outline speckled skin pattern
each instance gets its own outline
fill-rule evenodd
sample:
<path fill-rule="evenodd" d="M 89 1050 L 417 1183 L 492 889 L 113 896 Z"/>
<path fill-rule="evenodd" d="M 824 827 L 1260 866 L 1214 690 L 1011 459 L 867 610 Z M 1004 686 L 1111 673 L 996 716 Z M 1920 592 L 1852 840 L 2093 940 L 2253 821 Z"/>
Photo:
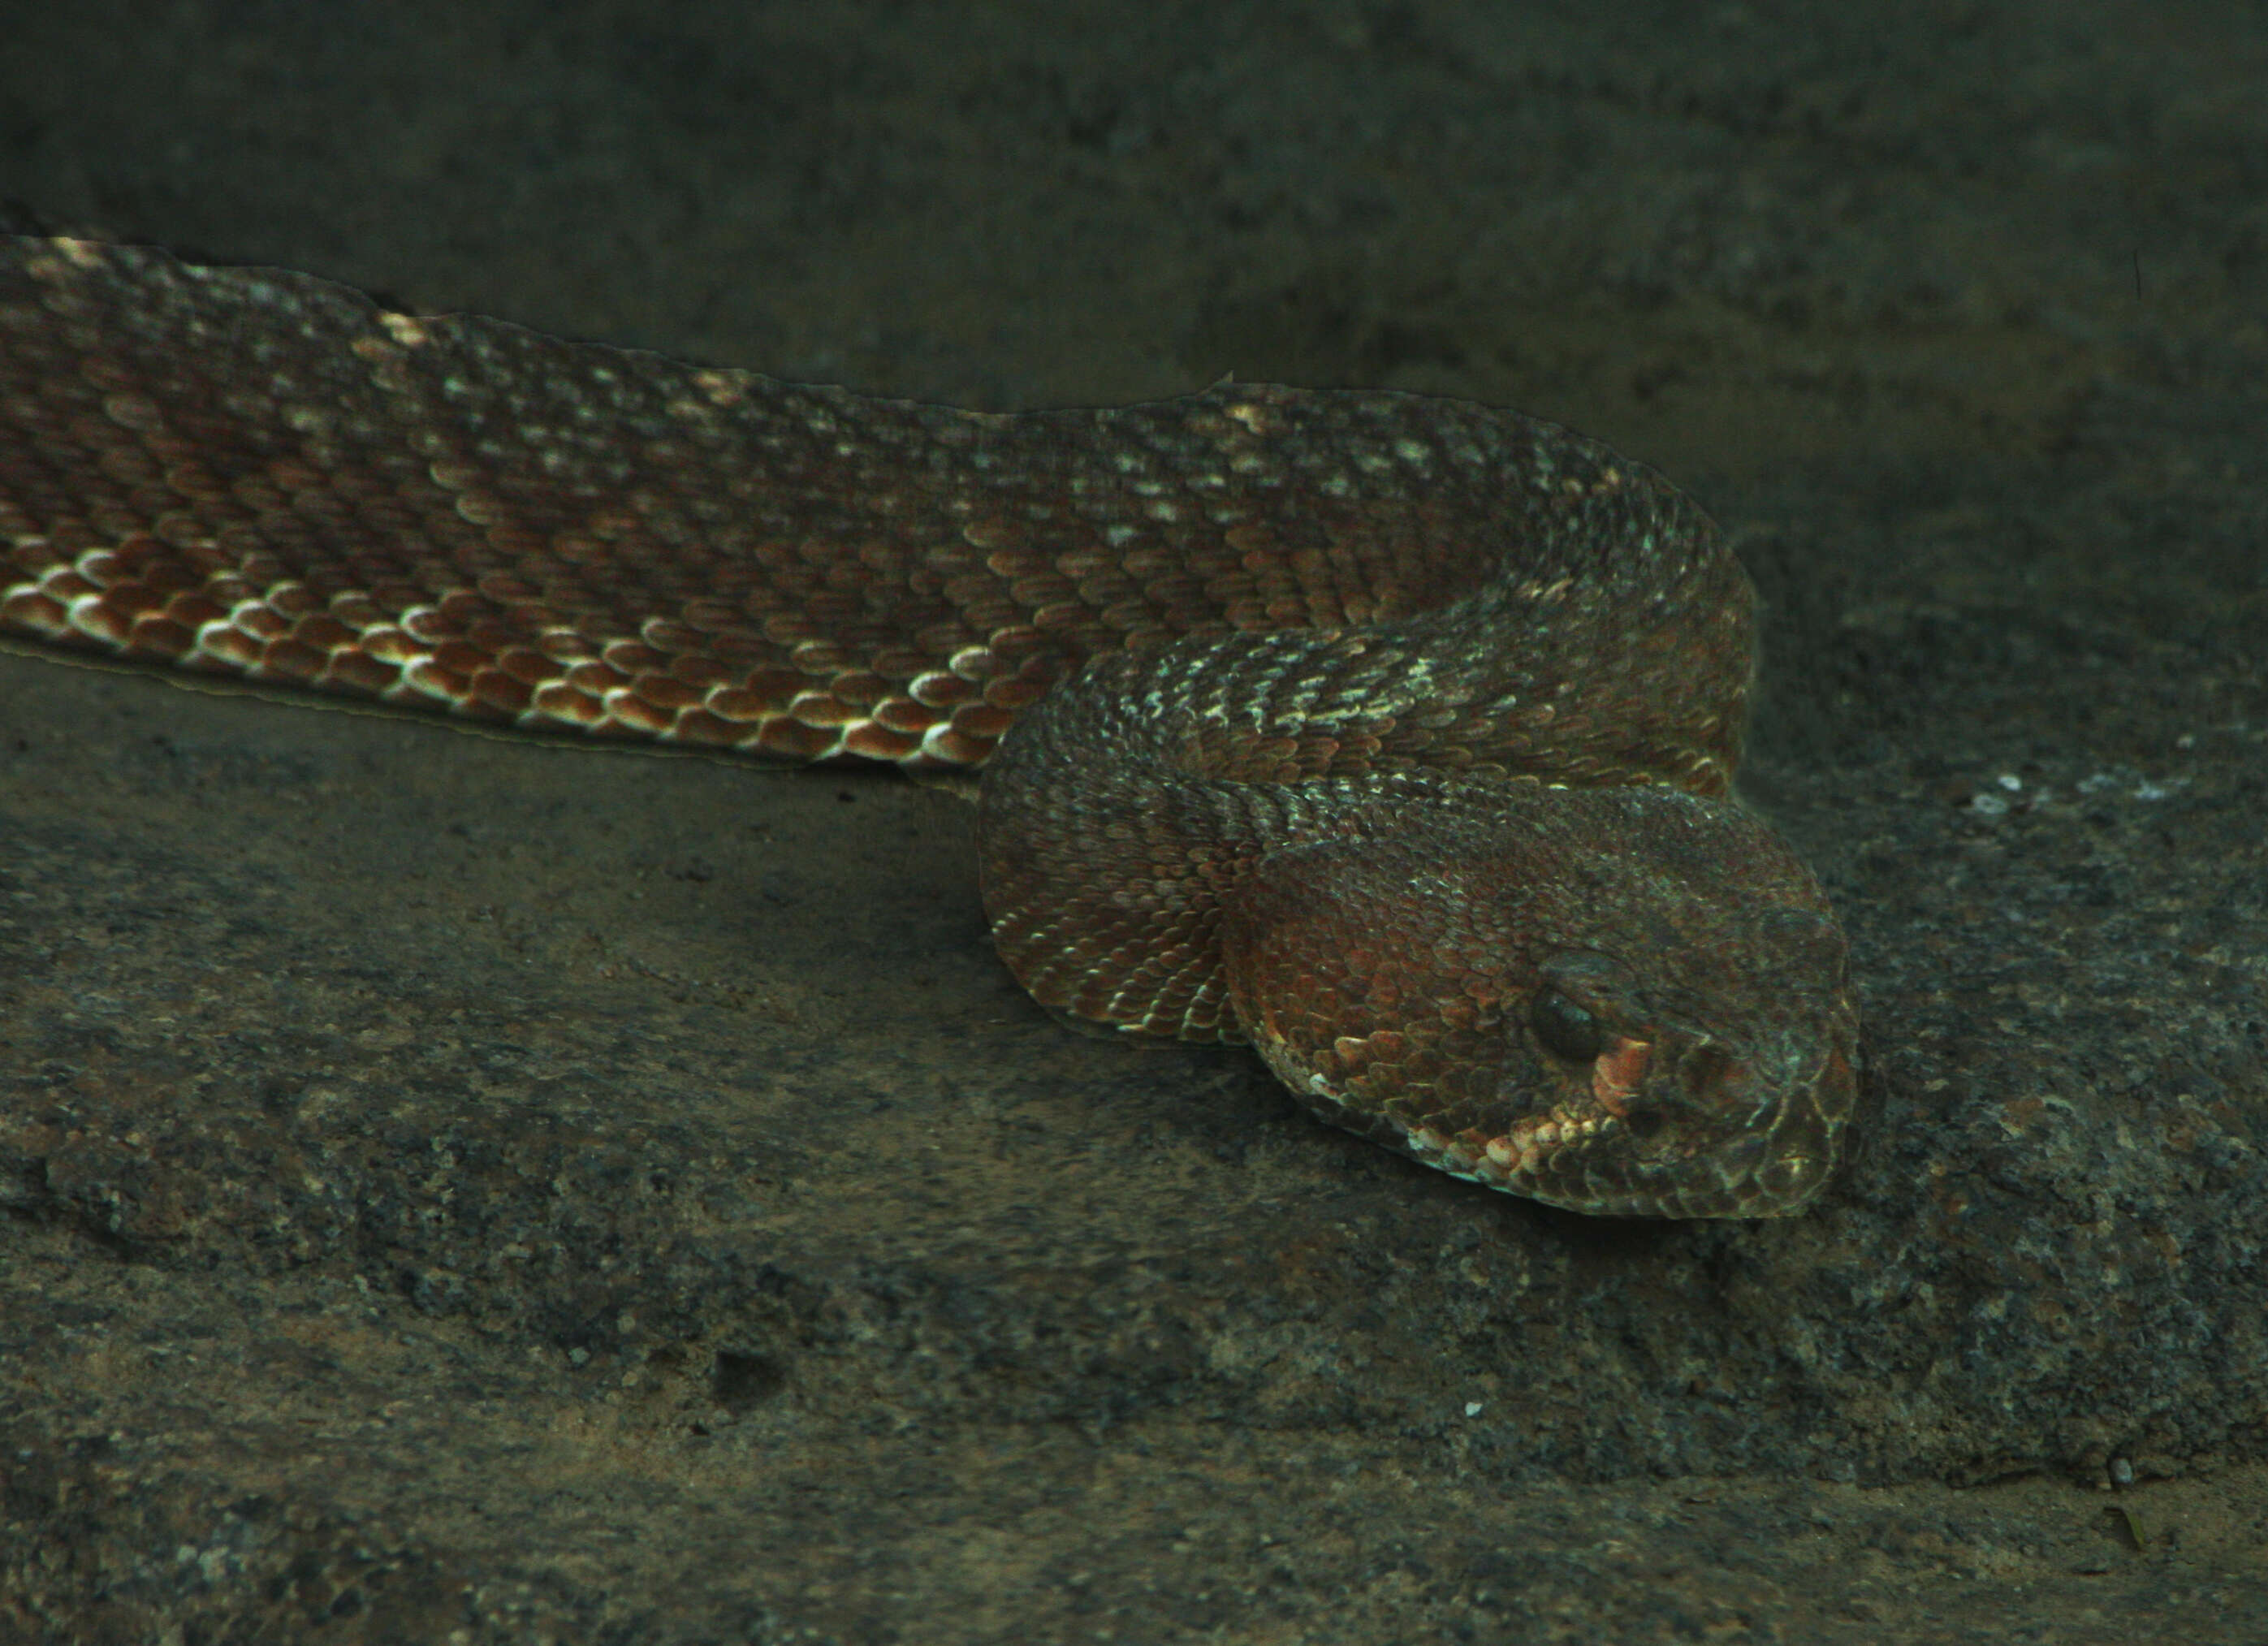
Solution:
<path fill-rule="evenodd" d="M 1811 1201 L 1844 1153 L 1855 1089 L 1855 1021 L 1841 935 L 1815 881 L 1769 830 L 1727 802 L 1753 666 L 1751 588 L 1706 518 L 1657 476 L 1566 430 L 1488 408 L 1405 395 L 1233 385 L 1150 406 L 997 415 L 873 399 L 554 339 L 477 317 L 410 318 L 307 276 L 188 266 L 152 250 L 12 238 L 0 247 L 0 632 L 507 722 L 718 746 L 767 756 L 983 769 L 980 872 L 999 952 L 1022 983 L 1058 1016 L 1134 1035 L 1250 1043 L 1317 1113 L 1460 1176 L 1587 1213 L 1700 1216 L 1779 1216 Z"/>

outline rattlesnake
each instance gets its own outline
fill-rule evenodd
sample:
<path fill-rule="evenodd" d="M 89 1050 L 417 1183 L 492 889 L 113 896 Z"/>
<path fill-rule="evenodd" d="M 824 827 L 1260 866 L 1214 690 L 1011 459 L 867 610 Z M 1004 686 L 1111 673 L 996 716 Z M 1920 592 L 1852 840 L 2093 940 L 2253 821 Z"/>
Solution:
<path fill-rule="evenodd" d="M 1753 592 L 1712 525 L 1660 476 L 1557 426 L 1449 399 L 1232 384 L 1152 405 L 998 415 L 862 396 L 554 339 L 478 317 L 412 317 L 306 275 L 185 265 L 158 250 L 10 237 L 0 257 L 0 631 L 514 723 L 721 746 L 772 757 L 983 770 L 979 875 L 1000 954 L 1057 1016 L 1130 1035 L 1248 1043 L 1318 1113 L 1461 1176 L 1583 1212 L 1702 1216 L 1776 1216 L 1808 1204 L 1844 1153 L 1855 1089 L 1855 1018 L 1842 936 L 1815 880 L 1768 828 L 1728 801 L 1752 672 Z"/>

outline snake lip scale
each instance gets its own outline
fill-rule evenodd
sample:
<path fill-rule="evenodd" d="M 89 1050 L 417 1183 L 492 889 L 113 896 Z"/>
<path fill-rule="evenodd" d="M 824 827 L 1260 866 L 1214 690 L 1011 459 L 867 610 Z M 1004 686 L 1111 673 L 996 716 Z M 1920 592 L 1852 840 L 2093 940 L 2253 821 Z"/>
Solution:
<path fill-rule="evenodd" d="M 1754 590 L 1712 522 L 1663 478 L 1562 427 L 1452 399 L 1236 384 L 1142 406 L 990 415 L 864 396 L 553 338 L 478 316 L 408 316 L 315 277 L 272 269 L 194 267 L 152 248 L 0 237 L 0 633 L 516 724 L 703 745 L 766 757 L 979 770 L 979 877 L 998 950 L 1023 986 L 1057 1017 L 1128 1036 L 1248 1044 L 1314 1112 L 1460 1178 L 1594 1215 L 1779 1216 L 1811 1204 L 1848 1150 L 1858 1029 L 1843 936 L 1815 880 L 1772 832 L 1729 800 L 1754 671 Z"/>

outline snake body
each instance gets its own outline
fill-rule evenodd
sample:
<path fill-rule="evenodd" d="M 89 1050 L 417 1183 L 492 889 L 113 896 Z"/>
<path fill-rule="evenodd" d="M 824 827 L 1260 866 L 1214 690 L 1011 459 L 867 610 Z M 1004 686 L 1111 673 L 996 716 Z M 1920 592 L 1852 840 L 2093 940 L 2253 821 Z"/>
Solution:
<path fill-rule="evenodd" d="M 1064 1018 L 1137 1036 L 1250 1043 L 1316 1112 L 1461 1176 L 1584 1212 L 1699 1216 L 1778 1216 L 1810 1202 L 1844 1153 L 1855 1087 L 1855 1020 L 1841 934 L 1815 880 L 1769 829 L 1727 801 L 1753 668 L 1751 587 L 1706 517 L 1660 477 L 1567 430 L 1494 408 L 1410 395 L 1232 385 L 1152 405 L 997 415 L 862 396 L 551 338 L 477 316 L 410 317 L 306 275 L 187 265 L 157 250 L 15 237 L 0 242 L 0 628 L 26 637 L 512 723 L 719 746 L 770 757 L 983 769 L 979 872 L 999 952 L 1040 1003 Z"/>

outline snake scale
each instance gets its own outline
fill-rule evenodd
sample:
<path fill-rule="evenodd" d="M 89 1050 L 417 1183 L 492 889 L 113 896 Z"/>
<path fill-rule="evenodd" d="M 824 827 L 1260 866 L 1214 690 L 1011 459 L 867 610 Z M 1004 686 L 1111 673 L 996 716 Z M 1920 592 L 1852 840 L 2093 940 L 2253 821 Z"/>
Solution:
<path fill-rule="evenodd" d="M 1317 1113 L 1461 1177 L 1585 1213 L 1684 1216 L 1779 1216 L 1810 1203 L 1845 1152 L 1856 1087 L 1856 1021 L 1842 935 L 1813 876 L 1729 796 L 1753 672 L 1752 587 L 1707 518 L 1658 475 L 1557 426 L 1449 399 L 1231 384 L 1152 405 L 993 415 L 863 396 L 552 338 L 477 316 L 413 317 L 306 275 L 188 265 L 158 250 L 14 236 L 0 242 L 0 629 L 18 636 L 529 725 L 673 740 L 781 758 L 980 768 L 980 884 L 999 953 L 1037 1001 L 1063 1018 L 1140 1037 L 1249 1043 Z"/>

